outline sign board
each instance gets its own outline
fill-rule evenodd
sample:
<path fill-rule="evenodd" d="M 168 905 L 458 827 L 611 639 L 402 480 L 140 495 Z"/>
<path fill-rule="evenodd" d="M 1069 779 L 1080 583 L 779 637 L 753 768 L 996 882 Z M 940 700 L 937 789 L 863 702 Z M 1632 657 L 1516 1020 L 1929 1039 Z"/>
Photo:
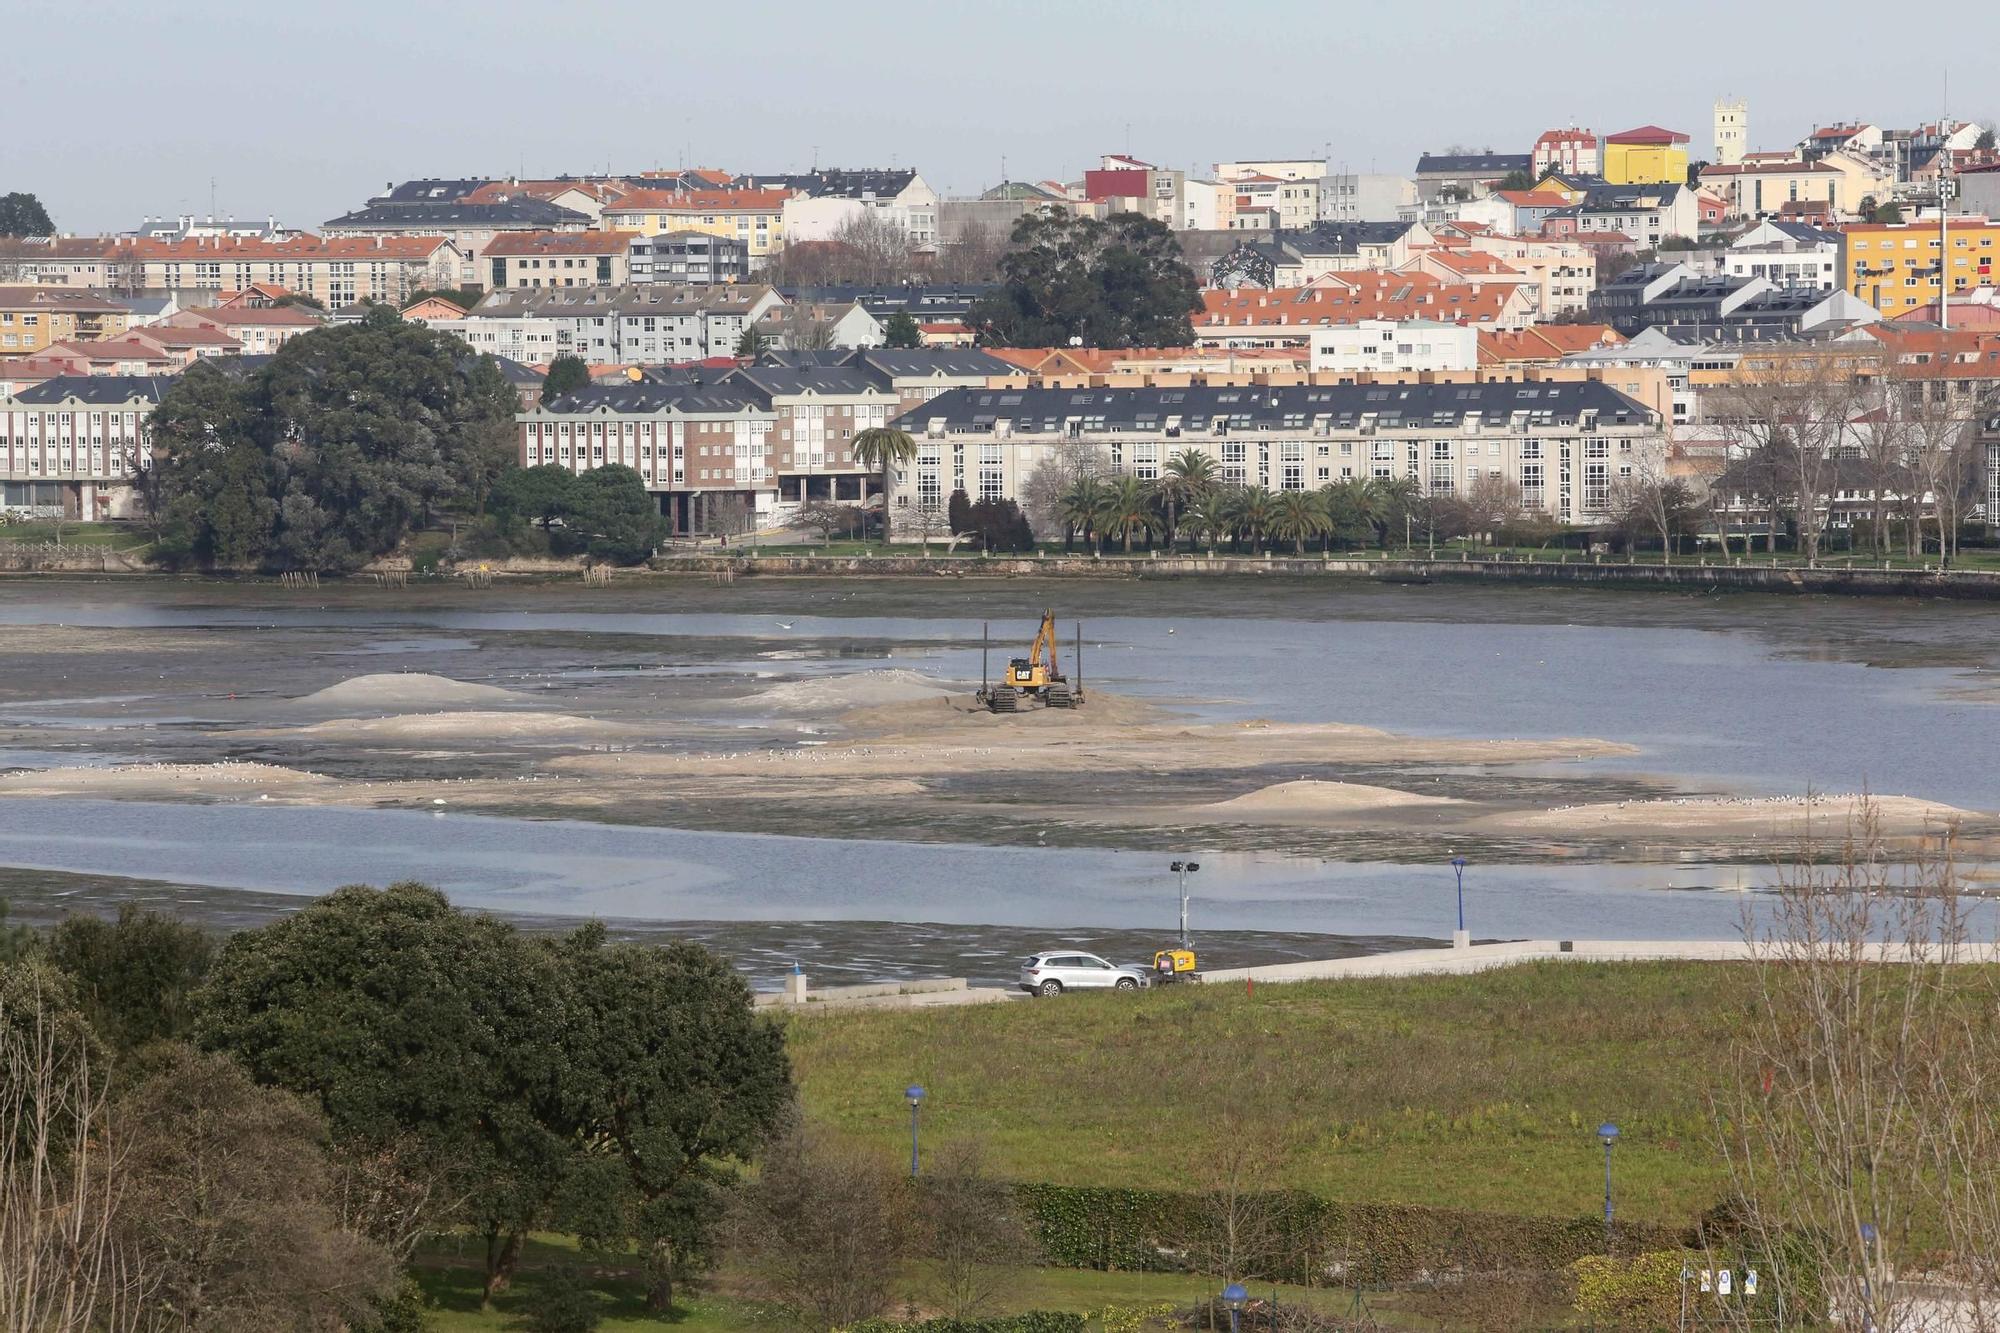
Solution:
<path fill-rule="evenodd" d="M 1716 1294 L 1720 1296 L 1727 1296 L 1731 1294 L 1732 1286 L 1732 1271 L 1726 1268 L 1718 1271 L 1716 1278 Z"/>
<path fill-rule="evenodd" d="M 1757 1292 L 1758 1274 L 1756 1270 L 1746 1270 L 1742 1286 L 1742 1291 L 1745 1296 L 1755 1296 Z"/>

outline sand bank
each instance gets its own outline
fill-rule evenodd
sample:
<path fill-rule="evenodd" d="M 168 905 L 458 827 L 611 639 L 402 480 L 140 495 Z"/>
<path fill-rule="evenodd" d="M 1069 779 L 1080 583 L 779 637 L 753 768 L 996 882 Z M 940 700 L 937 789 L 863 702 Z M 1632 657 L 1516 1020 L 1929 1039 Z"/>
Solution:
<path fill-rule="evenodd" d="M 1558 807 L 1553 809 L 1496 814 L 1474 821 L 1473 827 L 1486 831 L 1516 833 L 1617 833 L 1623 835 L 1702 833 L 1801 835 L 1809 824 L 1815 837 L 1839 836 L 1859 818 L 1864 802 L 1871 804 L 1884 833 L 1911 833 L 1963 821 L 1980 821 L 1991 816 L 1906 796 L 1827 795 L 1805 797 L 1686 797 Z"/>
<path fill-rule="evenodd" d="M 499 742 L 556 738 L 608 738 L 634 735 L 633 729 L 624 725 L 563 714 L 540 712 L 475 711 L 397 715 L 372 718 L 341 718 L 290 729 L 243 733 L 258 736 L 293 736 L 324 741 L 346 741 L 366 743 L 432 742 L 437 741 Z"/>
<path fill-rule="evenodd" d="M 344 786 L 336 778 L 260 763 L 226 761 L 212 764 L 159 763 L 97 767 L 71 767 L 22 772 L 0 776 L 0 797 L 42 797 L 65 796 L 148 799 L 255 799 L 260 796 L 296 798 L 312 795 L 331 797 Z"/>
<path fill-rule="evenodd" d="M 904 668 L 849 672 L 838 675 L 786 682 L 752 694 L 737 701 L 744 706 L 788 713 L 822 713 L 830 718 L 853 710 L 936 700 L 954 694 L 956 686 Z"/>
<path fill-rule="evenodd" d="M 1253 792 L 1200 807 L 1220 818 L 1246 817 L 1255 819 L 1294 816 L 1343 815 L 1401 807 L 1461 807 L 1467 803 L 1456 799 L 1423 795 L 1385 787 L 1332 781 L 1300 780 L 1270 785 Z"/>
<path fill-rule="evenodd" d="M 461 681 L 428 673 L 379 673 L 356 676 L 286 703 L 288 711 L 324 714 L 394 714 L 446 708 L 468 708 L 530 701 L 528 696 L 497 687 Z"/>

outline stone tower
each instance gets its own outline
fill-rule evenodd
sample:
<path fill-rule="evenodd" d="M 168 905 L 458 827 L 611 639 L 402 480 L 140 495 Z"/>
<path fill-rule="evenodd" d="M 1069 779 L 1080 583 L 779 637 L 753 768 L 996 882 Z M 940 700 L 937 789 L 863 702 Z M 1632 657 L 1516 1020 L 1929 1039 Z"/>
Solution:
<path fill-rule="evenodd" d="M 1714 104 L 1714 162 L 1718 165 L 1734 166 L 1740 164 L 1747 148 L 1747 103 L 1744 99 L 1724 97 Z"/>

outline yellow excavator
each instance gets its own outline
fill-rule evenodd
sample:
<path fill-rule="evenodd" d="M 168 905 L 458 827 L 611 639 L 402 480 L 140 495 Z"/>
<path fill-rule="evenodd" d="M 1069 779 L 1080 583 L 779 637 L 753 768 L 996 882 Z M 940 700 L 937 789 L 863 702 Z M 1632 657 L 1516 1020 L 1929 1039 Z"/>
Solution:
<path fill-rule="evenodd" d="M 1080 624 L 1074 648 L 1077 680 L 1073 683 L 1060 669 L 1054 612 L 1046 610 L 1028 655 L 1010 659 L 997 684 L 989 684 L 984 644 L 982 650 L 982 683 L 975 699 L 993 713 L 1020 712 L 1024 699 L 1049 708 L 1074 709 L 1083 703 Z M 990 643 L 990 632 L 982 636 Z"/>

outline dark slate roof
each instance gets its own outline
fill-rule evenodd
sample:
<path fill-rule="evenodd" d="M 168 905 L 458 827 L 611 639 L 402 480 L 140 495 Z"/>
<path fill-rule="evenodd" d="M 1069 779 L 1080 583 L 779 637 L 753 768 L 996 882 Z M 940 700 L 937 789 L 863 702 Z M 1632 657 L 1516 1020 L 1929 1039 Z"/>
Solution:
<path fill-rule="evenodd" d="M 878 377 L 859 367 L 850 365 L 781 366 L 777 365 L 756 365 L 735 371 L 724 378 L 723 383 L 746 386 L 767 395 L 790 395 L 808 392 L 837 395 L 856 394 L 883 390 L 887 388 Z"/>
<path fill-rule="evenodd" d="M 1019 367 L 978 348 L 896 349 L 876 347 L 857 350 L 855 362 L 872 368 L 891 378 L 919 378 L 936 375 L 956 377 L 1011 375 L 1018 373 Z"/>
<path fill-rule="evenodd" d="M 371 199 L 369 204 L 388 203 L 413 203 L 421 201 L 448 201 L 460 199 L 490 183 L 484 178 L 445 179 L 427 178 L 408 181 L 390 187 L 385 194 Z"/>
<path fill-rule="evenodd" d="M 1389 245 L 1409 232 L 1416 224 L 1402 221 L 1370 221 L 1336 222 L 1320 222 L 1305 231 L 1278 233 L 1275 239 L 1301 254 L 1357 255 L 1361 245 Z"/>
<path fill-rule="evenodd" d="M 1515 171 L 1532 172 L 1532 154 L 1426 154 L 1420 156 L 1416 170 L 1419 175 L 1428 174 L 1454 175 L 1489 174 L 1503 177 Z"/>
<path fill-rule="evenodd" d="M 1660 206 L 1671 206 L 1685 186 L 1674 183 L 1656 183 L 1652 184 L 1615 184 L 1591 187 L 1587 190 L 1583 206 L 1586 211 L 1628 211 L 1642 199 L 1657 199 Z"/>
<path fill-rule="evenodd" d="M 114 405 L 141 399 L 157 404 L 173 382 L 171 378 L 158 376 L 79 376 L 66 375 L 52 377 L 15 394 L 14 402 L 31 405 L 57 404 L 71 398 L 92 404 Z"/>
<path fill-rule="evenodd" d="M 637 381 L 623 380 L 594 385 L 542 405 L 548 411 L 561 414 L 585 414 L 603 409 L 622 414 L 650 414 L 676 410 L 691 414 L 707 414 L 769 411 L 769 403 L 759 395 L 734 389 L 725 384 L 665 383 L 649 378 Z"/>
<path fill-rule="evenodd" d="M 1581 411 L 1594 410 L 1613 423 L 1646 424 L 1652 417 L 1642 405 L 1602 383 L 1493 383 L 1461 384 L 1272 386 L 1109 389 L 1022 388 L 1018 389 L 959 388 L 947 392 L 897 418 L 904 429 L 919 430 L 940 419 L 948 429 L 986 430 L 998 419 L 1009 419 L 1018 433 L 1059 432 L 1066 417 L 1098 418 L 1103 429 L 1162 430 L 1168 417 L 1181 416 L 1184 429 L 1201 430 L 1216 415 L 1252 424 L 1267 422 L 1282 425 L 1288 416 L 1301 428 L 1315 416 L 1328 416 L 1333 429 L 1354 429 L 1368 413 L 1384 428 L 1455 428 L 1474 411 L 1487 420 L 1501 420 L 1516 412 L 1536 413 L 1558 423 L 1572 422 Z"/>
<path fill-rule="evenodd" d="M 372 202 L 369 206 L 323 223 L 326 229 L 454 227 L 479 226 L 533 230 L 563 227 L 587 227 L 591 221 L 586 215 L 543 200 L 525 196 L 497 202 L 469 204 L 450 200 L 407 202 Z"/>
<path fill-rule="evenodd" d="M 494 359 L 504 377 L 517 388 L 527 386 L 539 385 L 545 382 L 545 375 L 531 367 L 512 358 L 500 355 L 492 354 Z"/>
<path fill-rule="evenodd" d="M 815 198 L 831 197 L 857 199 L 867 195 L 879 198 L 892 198 L 909 186 L 918 174 L 913 170 L 890 170 L 876 169 L 846 170 L 829 168 L 802 174 L 756 175 L 740 177 L 737 184 L 742 188 L 778 188 L 801 191 Z"/>
<path fill-rule="evenodd" d="M 1803 223 L 1772 219 L 1769 224 L 1775 229 L 1795 241 L 1804 244 L 1838 243 L 1842 238 L 1838 233 Z"/>
<path fill-rule="evenodd" d="M 999 283 L 972 283 L 924 286 L 891 283 L 875 286 L 849 284 L 811 287 L 779 287 L 779 292 L 789 303 L 842 304 L 858 302 L 871 314 L 880 317 L 904 310 L 914 317 L 952 313 L 963 314 L 977 300 L 996 289 Z"/>

